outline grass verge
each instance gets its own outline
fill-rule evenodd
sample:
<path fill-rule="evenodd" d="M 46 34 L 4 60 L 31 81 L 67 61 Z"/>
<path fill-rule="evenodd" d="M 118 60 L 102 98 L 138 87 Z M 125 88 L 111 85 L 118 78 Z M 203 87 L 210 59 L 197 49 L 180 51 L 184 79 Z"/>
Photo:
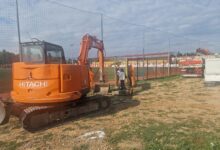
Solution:
<path fill-rule="evenodd" d="M 116 149 L 120 149 L 119 143 L 127 141 L 126 144 L 135 139 L 140 139 L 137 141 L 142 141 L 142 146 L 143 144 L 144 149 L 159 150 L 157 149 L 164 150 L 168 150 L 172 149 L 181 150 L 198 150 L 196 149 L 205 150 L 215 150 L 220 149 L 220 134 L 217 132 L 213 132 L 201 130 L 206 126 L 201 126 L 202 122 L 193 120 L 191 121 L 183 122 L 168 124 L 156 122 L 152 122 L 152 124 L 146 126 L 143 122 L 134 123 L 128 126 L 124 126 L 123 129 L 116 133 L 111 135 L 109 139 L 109 143 Z"/>
<path fill-rule="evenodd" d="M 19 143 L 15 141 L 11 141 L 3 142 L 5 141 L 0 141 L 0 149 L 3 150 L 15 150 L 20 147 L 23 143 L 21 143 L 23 142 Z"/>

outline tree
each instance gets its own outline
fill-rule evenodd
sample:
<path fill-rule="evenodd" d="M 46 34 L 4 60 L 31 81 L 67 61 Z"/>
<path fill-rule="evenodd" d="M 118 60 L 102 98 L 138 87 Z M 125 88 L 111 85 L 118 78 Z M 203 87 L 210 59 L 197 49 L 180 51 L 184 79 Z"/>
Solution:
<path fill-rule="evenodd" d="M 17 57 L 19 56 L 11 52 L 9 52 L 4 49 L 5 50 L 0 51 L 0 65 L 7 64 L 12 64 L 13 62 L 17 62 L 19 57 Z"/>
<path fill-rule="evenodd" d="M 182 53 L 178 51 L 177 56 L 178 57 L 180 57 L 184 55 Z"/>

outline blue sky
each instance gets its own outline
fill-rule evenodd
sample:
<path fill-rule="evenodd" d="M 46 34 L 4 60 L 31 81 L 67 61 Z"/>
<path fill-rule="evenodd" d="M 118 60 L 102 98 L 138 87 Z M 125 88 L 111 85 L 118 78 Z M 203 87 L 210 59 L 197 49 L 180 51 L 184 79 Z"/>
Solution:
<path fill-rule="evenodd" d="M 103 13 L 104 33 L 104 42 L 107 55 L 118 55 L 142 53 L 143 47 L 146 52 L 181 51 L 193 51 L 199 47 L 208 48 L 213 51 L 220 52 L 220 1 L 216 0 L 171 0 L 167 1 L 163 0 L 104 0 L 100 1 L 96 0 L 82 0 L 78 1 L 66 0 L 59 1 L 57 0 L 19 0 L 22 41 L 28 41 L 32 38 L 36 38 L 59 44 L 63 46 L 68 57 L 77 56 L 81 38 L 85 33 L 89 33 L 100 38 L 100 17 L 99 13 Z M 5 48 L 13 51 L 17 51 L 17 37 L 15 11 L 15 7 L 14 0 L 0 0 L 0 33 L 0 49 Z M 56 1 L 63 4 L 84 10 L 97 13 L 91 13 L 83 12 L 65 7 L 52 2 Z"/>

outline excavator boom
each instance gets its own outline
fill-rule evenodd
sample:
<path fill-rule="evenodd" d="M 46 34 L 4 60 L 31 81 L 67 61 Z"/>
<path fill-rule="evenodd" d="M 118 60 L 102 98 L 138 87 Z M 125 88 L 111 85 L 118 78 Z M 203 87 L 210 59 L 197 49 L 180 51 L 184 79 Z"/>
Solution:
<path fill-rule="evenodd" d="M 80 47 L 80 53 L 78 59 L 78 63 L 81 65 L 88 65 L 88 54 L 90 49 L 93 48 L 98 49 L 99 66 L 100 77 L 100 81 L 103 82 L 104 82 L 104 72 L 103 74 L 104 68 L 104 46 L 103 41 L 99 40 L 94 36 L 92 36 L 88 34 L 87 34 L 83 36 Z"/>

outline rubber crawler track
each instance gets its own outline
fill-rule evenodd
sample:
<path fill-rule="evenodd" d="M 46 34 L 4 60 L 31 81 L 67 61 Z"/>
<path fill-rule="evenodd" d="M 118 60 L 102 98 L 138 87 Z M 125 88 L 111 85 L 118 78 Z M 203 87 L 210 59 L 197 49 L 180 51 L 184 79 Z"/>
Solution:
<path fill-rule="evenodd" d="M 20 116 L 20 120 L 23 128 L 27 130 L 32 132 L 51 126 L 61 123 L 69 119 L 72 119 L 77 118 L 83 115 L 85 115 L 96 112 L 106 109 L 111 105 L 111 101 L 109 97 L 105 96 L 97 96 L 99 97 L 86 98 L 82 100 L 81 100 L 77 103 L 71 103 L 59 105 L 38 106 L 30 106 L 24 109 L 23 110 Z"/>

